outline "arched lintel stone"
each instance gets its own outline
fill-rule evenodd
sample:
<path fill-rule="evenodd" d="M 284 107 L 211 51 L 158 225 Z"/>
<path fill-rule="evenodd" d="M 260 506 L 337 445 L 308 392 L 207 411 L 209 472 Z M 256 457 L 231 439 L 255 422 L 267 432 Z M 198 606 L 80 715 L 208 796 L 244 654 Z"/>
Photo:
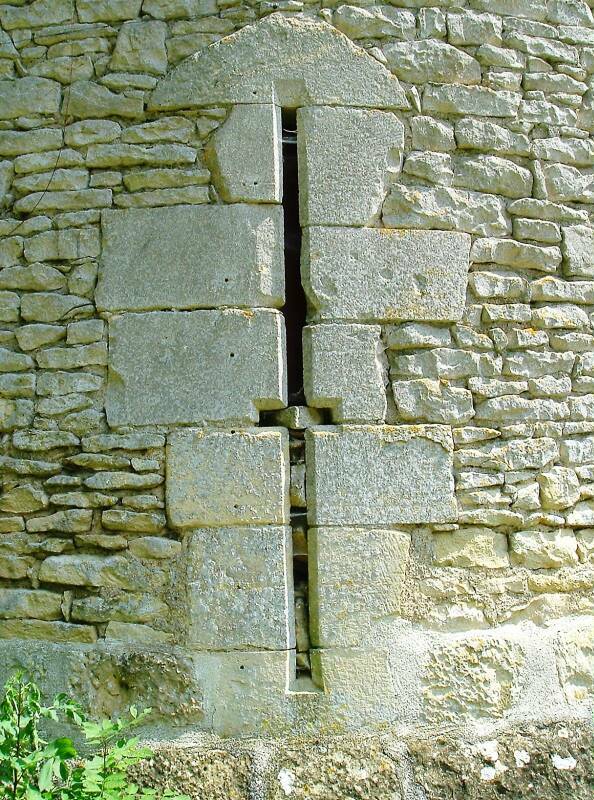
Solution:
<path fill-rule="evenodd" d="M 158 83 L 149 100 L 148 109 L 152 111 L 171 110 L 234 104 L 273 103 L 287 108 L 309 105 L 345 106 L 384 109 L 407 109 L 409 105 L 398 79 L 379 62 L 328 23 L 299 15 L 290 17 L 275 13 L 199 51 L 184 61 Z"/>

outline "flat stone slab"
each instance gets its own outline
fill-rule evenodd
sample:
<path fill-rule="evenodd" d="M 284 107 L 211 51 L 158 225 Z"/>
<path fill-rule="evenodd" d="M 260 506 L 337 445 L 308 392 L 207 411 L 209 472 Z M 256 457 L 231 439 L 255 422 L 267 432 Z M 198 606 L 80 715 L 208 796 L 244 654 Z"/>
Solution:
<path fill-rule="evenodd" d="M 282 199 L 282 132 L 281 109 L 271 104 L 234 105 L 223 124 L 212 135 L 205 150 L 206 163 L 210 169 L 213 183 L 220 197 L 226 202 L 280 203 Z"/>
<path fill-rule="evenodd" d="M 191 429 L 176 431 L 169 436 L 167 451 L 166 508 L 170 525 L 179 528 L 216 527 L 246 525 L 283 525 L 289 520 L 289 467 L 288 432 L 283 429 L 254 428 L 226 430 Z"/>
<path fill-rule="evenodd" d="M 383 322 L 406 321 L 456 321 L 461 319 L 465 306 L 471 237 L 465 233 L 434 231 L 392 230 L 372 228 L 312 227 L 304 230 L 303 282 L 305 290 L 318 318 L 325 320 L 340 319 Z"/>
<path fill-rule="evenodd" d="M 346 324 L 335 323 L 307 326 L 303 328 L 304 376 L 304 389 L 308 407 L 330 409 L 332 422 L 384 422 L 387 406 L 386 394 L 387 364 L 381 339 L 381 327 L 376 325 Z"/>
<path fill-rule="evenodd" d="M 442 425 L 388 426 L 322 426 L 306 430 L 306 473 L 308 500 L 308 518 L 311 526 L 389 526 L 405 524 L 442 523 L 455 521 L 457 515 L 452 468 L 452 443 L 451 428 Z"/>
<path fill-rule="evenodd" d="M 400 610 L 400 598 L 407 564 L 411 535 L 402 531 L 340 527 L 311 528 L 308 533 L 309 573 L 310 592 L 309 597 L 310 628 L 313 647 L 339 647 L 360 645 L 373 624 L 383 619 L 397 616 Z"/>
<path fill-rule="evenodd" d="M 239 31 L 203 49 L 184 61 L 159 83 L 149 98 L 148 110 L 175 109 L 243 103 L 275 103 L 282 107 L 295 107 L 307 105 L 339 105 L 378 108 L 408 108 L 409 104 L 398 79 L 381 64 L 328 23 L 308 18 L 271 14 L 258 23 L 244 27 Z"/>
<path fill-rule="evenodd" d="M 284 272 L 282 208 L 268 205 L 252 206 L 237 204 L 163 207 L 148 209 L 109 210 L 102 213 L 102 231 L 103 247 L 95 298 L 98 310 L 119 311 L 208 308 L 223 306 L 250 307 L 281 307 L 284 301 Z"/>
<path fill-rule="evenodd" d="M 284 321 L 281 313 L 270 310 L 246 311 L 233 310 L 185 312 L 156 312 L 115 316 L 109 322 L 109 365 L 106 406 L 109 425 L 198 424 L 208 421 L 258 421 L 260 410 L 272 410 L 286 406 L 284 351 Z"/>
<path fill-rule="evenodd" d="M 300 214 L 301 225 L 333 225 L 356 226 L 371 225 L 379 219 L 388 188 L 390 179 L 394 180 L 400 171 L 404 146 L 404 126 L 392 112 L 361 109 L 321 107 L 300 108 L 297 113 L 297 137 L 299 158 Z"/>
<path fill-rule="evenodd" d="M 193 531 L 189 536 L 187 552 L 190 626 L 188 644 L 191 649 L 208 650 L 259 649 L 268 650 L 284 650 L 294 647 L 294 623 L 293 619 L 291 553 L 291 529 L 287 526 L 263 526 L 265 527 L 202 529 Z"/>

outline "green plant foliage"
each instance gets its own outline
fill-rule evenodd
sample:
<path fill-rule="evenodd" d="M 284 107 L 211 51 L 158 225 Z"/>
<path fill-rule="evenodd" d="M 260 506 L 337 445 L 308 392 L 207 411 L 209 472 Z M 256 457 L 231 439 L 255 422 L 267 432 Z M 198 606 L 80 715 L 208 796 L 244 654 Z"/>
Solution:
<path fill-rule="evenodd" d="M 21 673 L 17 673 L 6 683 L 0 707 L 0 799 L 5 800 L 190 800 L 187 796 L 179 795 L 169 790 L 159 793 L 154 789 L 141 788 L 129 779 L 129 769 L 152 755 L 152 751 L 140 744 L 138 738 L 129 734 L 150 712 L 149 708 L 139 713 L 133 705 L 130 709 L 128 718 L 95 722 L 87 719 L 78 703 L 64 694 L 58 694 L 50 705 L 44 706 L 39 688 Z M 85 755 L 80 754 L 70 738 L 58 738 L 48 742 L 43 740 L 41 730 L 44 720 L 68 721 L 80 730 L 85 741 Z"/>

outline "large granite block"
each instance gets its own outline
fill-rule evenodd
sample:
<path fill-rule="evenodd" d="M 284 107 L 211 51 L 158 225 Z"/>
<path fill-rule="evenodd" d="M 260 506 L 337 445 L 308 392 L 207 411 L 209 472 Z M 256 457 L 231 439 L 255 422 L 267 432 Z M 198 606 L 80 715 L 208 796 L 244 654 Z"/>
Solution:
<path fill-rule="evenodd" d="M 188 542 L 189 634 L 188 643 L 191 649 L 210 650 L 256 649 L 285 650 L 294 647 L 294 629 L 292 593 L 291 546 L 291 532 L 289 527 L 265 526 L 265 527 L 202 529 L 191 532 Z"/>
<path fill-rule="evenodd" d="M 280 203 L 282 199 L 282 134 L 281 109 L 273 104 L 235 105 L 223 124 L 213 133 L 205 152 L 207 163 L 211 170 L 213 183 L 222 199 L 230 203 L 247 202 Z"/>
<path fill-rule="evenodd" d="M 359 646 L 371 626 L 377 621 L 398 615 L 400 608 L 400 598 L 410 544 L 410 534 L 400 531 L 341 527 L 309 529 L 308 538 L 310 593 L 309 597 L 310 629 L 313 647 Z"/>
<path fill-rule="evenodd" d="M 282 208 L 272 206 L 251 206 L 239 204 L 230 206 L 210 205 L 165 207 L 146 209 L 109 210 L 102 213 L 103 246 L 95 302 L 100 310 L 142 311 L 147 310 L 209 308 L 220 306 L 259 307 L 280 307 L 284 301 L 284 277 Z"/>
<path fill-rule="evenodd" d="M 320 324 L 304 327 L 303 332 L 304 364 L 304 387 L 308 406 L 316 408 L 330 408 L 333 422 L 383 422 L 386 414 L 386 363 L 381 337 L 381 328 L 375 325 L 341 324 Z"/>
<path fill-rule="evenodd" d="M 305 290 L 317 316 L 323 320 L 348 319 L 359 321 L 456 321 L 461 319 L 464 309 L 469 266 L 470 238 L 467 234 L 452 232 L 313 227 L 305 230 L 302 269 Z"/>
<path fill-rule="evenodd" d="M 109 425 L 188 424 L 209 421 L 258 421 L 258 410 L 276 409 L 286 405 L 284 354 L 284 323 L 281 313 L 272 310 L 244 311 L 233 310 L 232 311 L 157 312 L 116 316 L 109 321 L 109 369 L 106 405 Z"/>
<path fill-rule="evenodd" d="M 185 528 L 248 525 L 279 525 L 289 522 L 289 459 L 287 430 L 257 428 L 231 430 L 186 429 L 172 433 L 168 440 L 166 488 L 167 513 L 171 526 Z"/>
<path fill-rule="evenodd" d="M 393 426 L 345 426 L 311 428 L 306 433 L 306 461 L 309 523 L 316 526 L 391 526 L 403 524 L 441 523 L 454 521 L 457 515 L 452 468 L 452 445 L 451 428 L 439 425 Z"/>
<path fill-rule="evenodd" d="M 299 159 L 300 215 L 302 225 L 350 225 L 361 226 L 370 224 L 378 219 L 388 188 L 389 179 L 400 172 L 404 142 L 404 127 L 395 115 L 389 112 L 345 108 L 309 107 L 297 111 L 297 130 Z"/>

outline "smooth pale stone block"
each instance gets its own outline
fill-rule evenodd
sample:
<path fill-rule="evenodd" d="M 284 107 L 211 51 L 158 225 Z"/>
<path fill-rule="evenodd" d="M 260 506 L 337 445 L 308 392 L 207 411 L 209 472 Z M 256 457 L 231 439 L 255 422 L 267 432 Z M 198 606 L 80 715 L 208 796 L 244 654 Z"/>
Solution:
<path fill-rule="evenodd" d="M 341 105 L 374 108 L 408 108 L 409 104 L 398 79 L 381 64 L 328 23 L 300 16 L 287 16 L 280 13 L 271 15 L 254 25 L 246 26 L 237 32 L 203 49 L 182 63 L 158 83 L 148 102 L 148 110 L 180 109 L 241 103 L 274 103 L 281 107 L 297 107 L 307 105 Z"/>
<path fill-rule="evenodd" d="M 266 310 L 248 311 L 216 311 L 157 312 L 116 316 L 109 321 L 109 368 L 106 405 L 108 421 L 111 426 L 130 425 L 193 423 L 199 424 L 208 421 L 258 421 L 258 410 L 272 410 L 286 406 L 284 350 L 284 320 L 279 312 Z"/>
<path fill-rule="evenodd" d="M 282 199 L 282 136 L 281 109 L 271 104 L 235 105 L 223 124 L 214 132 L 205 150 L 206 162 L 211 171 L 213 183 L 223 201 L 231 203 L 245 202 L 280 203 Z"/>
<path fill-rule="evenodd" d="M 378 220 L 388 189 L 389 179 L 400 173 L 404 143 L 404 127 L 395 115 L 389 112 L 358 109 L 309 107 L 297 111 L 297 132 L 299 163 L 300 215 L 301 225 L 368 225 Z"/>
<path fill-rule="evenodd" d="M 265 527 L 204 529 L 192 531 L 188 540 L 189 619 L 190 623 L 188 644 L 191 649 L 208 650 L 236 650 L 241 649 L 284 650 L 294 647 L 294 610 L 292 601 L 291 530 L 288 526 L 267 526 Z"/>
<path fill-rule="evenodd" d="M 290 679 L 294 657 L 293 651 L 284 649 L 276 651 L 226 652 L 217 652 L 194 654 L 195 676 L 199 685 L 204 687 L 204 719 L 209 720 L 209 730 L 223 737 L 263 735 L 268 738 L 272 729 L 275 733 L 288 733 L 295 728 L 291 724 L 286 694 Z"/>
<path fill-rule="evenodd" d="M 311 528 L 308 535 L 309 569 L 309 604 L 312 645 L 318 647 L 357 646 L 373 624 L 378 620 L 399 615 L 400 598 L 410 545 L 410 534 L 402 531 L 338 527 L 334 528 Z"/>
<path fill-rule="evenodd" d="M 303 332 L 304 366 L 304 388 L 308 406 L 316 408 L 330 408 L 333 422 L 384 422 L 387 407 L 386 394 L 387 371 L 380 326 L 349 324 L 321 324 L 304 327 Z"/>
<path fill-rule="evenodd" d="M 222 430 L 190 429 L 176 431 L 169 436 L 167 452 L 166 506 L 169 523 L 176 528 L 214 527 L 245 525 L 282 525 L 289 521 L 289 466 L 288 433 L 285 429 L 252 428 L 254 429 Z"/>
<path fill-rule="evenodd" d="M 333 426 L 313 428 L 306 432 L 306 459 L 309 524 L 317 526 L 363 525 L 374 526 L 390 526 L 402 524 L 441 523 L 455 521 L 457 517 L 452 468 L 452 435 L 449 426 L 433 425 L 397 426 Z"/>
<path fill-rule="evenodd" d="M 282 208 L 273 206 L 237 206 L 180 206 L 168 208 L 109 210 L 102 213 L 103 247 L 96 296 L 97 307 L 101 310 L 120 310 L 187 309 L 218 306 L 281 307 L 284 301 L 284 273 Z"/>
<path fill-rule="evenodd" d="M 465 233 L 432 231 L 311 227 L 304 231 L 302 272 L 305 291 L 319 319 L 346 319 L 384 322 L 407 321 L 456 321 L 462 318 L 465 306 L 471 237 Z"/>

